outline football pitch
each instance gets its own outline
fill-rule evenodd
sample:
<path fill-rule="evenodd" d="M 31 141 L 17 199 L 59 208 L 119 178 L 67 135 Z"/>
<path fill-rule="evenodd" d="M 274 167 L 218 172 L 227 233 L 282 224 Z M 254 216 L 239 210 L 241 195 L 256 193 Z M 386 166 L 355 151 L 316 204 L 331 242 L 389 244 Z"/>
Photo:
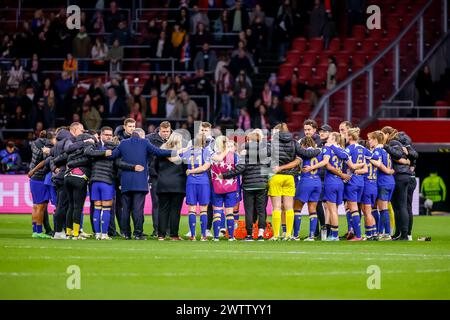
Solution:
<path fill-rule="evenodd" d="M 82 241 L 65 240 L 59 241 L 31 238 L 31 217 L 27 215 L 0 215 L 0 299 L 179 299 L 183 300 L 204 299 L 450 299 L 450 216 L 416 217 L 414 221 L 414 242 L 408 242 L 262 242 L 222 241 L 218 242 L 162 241 L 153 240 L 141 241 L 115 239 L 111 241 L 86 240 Z M 79 267 L 80 289 L 74 289 L 69 278 L 74 274 L 67 272 L 69 266 Z M 302 236 L 306 235 L 309 223 L 305 216 L 302 220 Z M 182 217 L 181 234 L 187 233 L 187 217 Z M 146 234 L 151 232 L 151 217 L 146 217 L 145 228 Z M 432 242 L 416 241 L 418 236 L 432 236 Z M 343 217 L 340 221 L 340 234 L 346 232 L 346 223 Z"/>

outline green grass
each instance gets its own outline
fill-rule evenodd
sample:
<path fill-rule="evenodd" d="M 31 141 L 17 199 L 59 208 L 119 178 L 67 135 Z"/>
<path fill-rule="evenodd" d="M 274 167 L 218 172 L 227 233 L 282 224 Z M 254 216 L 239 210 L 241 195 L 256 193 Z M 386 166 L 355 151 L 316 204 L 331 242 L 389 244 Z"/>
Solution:
<path fill-rule="evenodd" d="M 0 299 L 450 299 L 450 217 L 419 217 L 415 219 L 415 236 L 432 235 L 432 242 L 367 242 L 351 243 L 342 241 L 337 243 L 274 242 L 214 242 L 126 241 L 122 240 L 104 241 L 87 240 L 83 241 L 58 241 L 38 239 L 31 239 L 31 217 L 27 215 L 0 215 Z M 78 265 L 81 271 L 81 290 L 68 290 L 65 284 L 69 275 L 66 271 L 69 265 Z M 381 290 L 369 290 L 366 285 L 368 277 L 367 267 L 375 264 L 381 268 Z M 187 230 L 186 220 L 183 216 L 181 230 L 183 235 Z M 146 218 L 145 231 L 151 232 L 150 218 Z M 307 220 L 303 218 L 302 233 L 309 227 Z M 345 221 L 341 220 L 341 230 L 345 229 Z"/>

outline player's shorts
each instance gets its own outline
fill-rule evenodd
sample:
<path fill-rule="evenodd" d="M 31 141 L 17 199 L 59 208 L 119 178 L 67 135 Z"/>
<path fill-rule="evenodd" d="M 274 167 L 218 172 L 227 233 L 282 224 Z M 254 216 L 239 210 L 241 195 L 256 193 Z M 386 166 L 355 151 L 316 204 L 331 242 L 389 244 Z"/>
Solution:
<path fill-rule="evenodd" d="M 345 201 L 360 203 L 361 201 L 362 196 L 364 187 L 363 185 L 361 186 L 349 184 L 346 184 L 344 190 L 344 197 Z"/>
<path fill-rule="evenodd" d="M 337 205 L 341 205 L 343 202 L 344 187 L 343 183 L 341 184 L 326 184 L 324 190 L 323 201 L 329 202 L 333 203 Z"/>
<path fill-rule="evenodd" d="M 236 201 L 237 201 L 236 203 L 240 202 L 242 199 L 242 191 L 240 179 L 238 179 L 237 182 L 237 186 L 236 197 L 237 197 Z"/>
<path fill-rule="evenodd" d="M 291 175 L 276 174 L 271 178 L 270 179 L 268 183 L 269 187 L 268 195 L 271 196 L 289 196 L 294 197 L 296 192 L 295 185 L 294 177 Z"/>
<path fill-rule="evenodd" d="M 92 184 L 90 198 L 91 201 L 109 201 L 114 199 L 115 195 L 115 189 L 114 185 L 105 183 L 103 182 L 93 182 Z"/>
<path fill-rule="evenodd" d="M 235 206 L 238 202 L 238 194 L 241 192 L 232 192 L 221 194 L 216 194 L 213 189 L 211 193 L 212 206 L 219 207 L 231 208 Z"/>
<path fill-rule="evenodd" d="M 320 179 L 312 179 L 304 178 L 300 180 L 297 186 L 296 193 L 294 199 L 300 201 L 304 203 L 309 202 L 319 202 L 322 191 L 322 184 Z"/>
<path fill-rule="evenodd" d="M 193 206 L 198 204 L 202 206 L 207 206 L 210 202 L 211 192 L 211 188 L 210 184 L 190 184 L 186 186 L 186 203 L 187 205 L 191 205 Z"/>
<path fill-rule="evenodd" d="M 36 180 L 30 179 L 30 189 L 32 197 L 33 204 L 41 204 L 50 200 L 50 195 L 48 187 L 45 185 L 44 180 Z"/>
<path fill-rule="evenodd" d="M 392 196 L 394 192 L 395 186 L 395 184 L 390 184 L 392 185 L 384 185 L 378 186 L 378 199 L 384 201 L 391 201 Z"/>
<path fill-rule="evenodd" d="M 373 207 L 375 206 L 378 192 L 378 188 L 376 182 L 368 182 L 366 181 L 364 186 L 363 193 L 361 200 L 361 203 L 366 205 L 370 205 Z"/>

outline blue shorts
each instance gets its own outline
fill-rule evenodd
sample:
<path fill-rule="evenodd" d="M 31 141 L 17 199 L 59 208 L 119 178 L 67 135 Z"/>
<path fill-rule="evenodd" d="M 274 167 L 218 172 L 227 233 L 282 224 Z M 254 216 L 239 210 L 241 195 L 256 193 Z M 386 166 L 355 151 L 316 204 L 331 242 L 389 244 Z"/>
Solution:
<path fill-rule="evenodd" d="M 242 199 L 242 191 L 240 179 L 239 177 L 237 180 L 237 194 L 236 192 L 237 199 L 237 203 L 241 201 Z"/>
<path fill-rule="evenodd" d="M 344 197 L 345 201 L 355 202 L 356 203 L 360 203 L 362 197 L 364 186 L 353 185 L 351 184 L 346 184 L 344 190 Z"/>
<path fill-rule="evenodd" d="M 45 184 L 43 180 L 36 180 L 30 179 L 30 192 L 31 190 L 33 204 L 41 204 L 50 200 L 50 195 L 49 190 Z"/>
<path fill-rule="evenodd" d="M 115 196 L 115 189 L 114 185 L 109 184 L 102 182 L 93 182 L 91 189 L 90 200 L 93 201 L 106 201 L 113 200 Z"/>
<path fill-rule="evenodd" d="M 320 179 L 312 179 L 304 178 L 297 184 L 296 193 L 294 199 L 300 201 L 304 203 L 309 202 L 319 202 L 322 191 L 322 185 Z"/>
<path fill-rule="evenodd" d="M 202 206 L 207 206 L 210 202 L 211 187 L 210 184 L 190 184 L 186 186 L 186 203 L 187 205 L 191 205 L 193 206 L 198 204 Z"/>
<path fill-rule="evenodd" d="M 219 207 L 231 208 L 235 206 L 239 201 L 238 200 L 238 196 L 241 192 L 231 192 L 223 194 L 216 194 L 213 190 L 211 193 L 212 206 Z"/>
<path fill-rule="evenodd" d="M 49 194 L 49 199 L 51 203 L 55 206 L 57 205 L 57 195 L 55 187 L 53 185 L 49 185 L 47 184 L 46 186 L 48 190 Z"/>
<path fill-rule="evenodd" d="M 384 201 L 391 201 L 392 196 L 395 188 L 395 184 L 390 184 L 392 185 L 386 185 L 378 186 L 378 199 Z"/>
<path fill-rule="evenodd" d="M 343 184 L 327 184 L 324 189 L 324 193 L 323 200 L 329 202 L 339 205 L 341 205 L 343 202 L 344 187 Z"/>
<path fill-rule="evenodd" d="M 366 205 L 370 205 L 373 207 L 375 206 L 378 192 L 378 190 L 376 182 L 374 183 L 369 182 L 365 182 L 365 184 L 361 201 L 361 203 Z"/>

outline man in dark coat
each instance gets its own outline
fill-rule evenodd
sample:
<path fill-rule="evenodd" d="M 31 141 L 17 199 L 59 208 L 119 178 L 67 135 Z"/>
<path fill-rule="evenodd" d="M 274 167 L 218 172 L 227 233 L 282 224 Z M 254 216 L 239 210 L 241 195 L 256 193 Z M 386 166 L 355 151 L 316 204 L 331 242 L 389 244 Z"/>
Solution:
<path fill-rule="evenodd" d="M 122 224 L 124 235 L 127 240 L 131 239 L 130 213 L 132 211 L 134 227 L 134 240 L 147 240 L 143 234 L 144 212 L 145 197 L 148 192 L 148 159 L 151 154 L 163 157 L 170 157 L 173 152 L 166 150 L 162 150 L 152 145 L 149 141 L 145 139 L 145 133 L 141 128 L 135 129 L 130 139 L 123 140 L 117 148 L 112 153 L 111 158 L 115 159 L 122 156 L 122 160 L 130 164 L 139 165 L 143 166 L 144 170 L 140 172 L 126 171 L 122 172 L 121 179 L 122 203 L 123 210 L 122 214 L 123 220 Z"/>

